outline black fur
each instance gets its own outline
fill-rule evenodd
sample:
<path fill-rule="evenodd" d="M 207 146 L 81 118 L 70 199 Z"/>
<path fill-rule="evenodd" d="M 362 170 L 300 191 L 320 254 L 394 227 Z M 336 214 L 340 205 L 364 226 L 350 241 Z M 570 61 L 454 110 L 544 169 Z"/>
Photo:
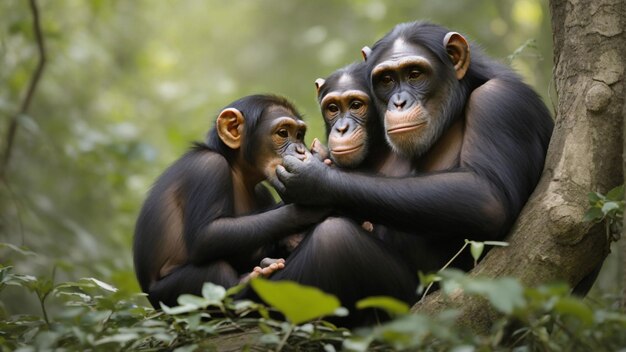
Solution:
<path fill-rule="evenodd" d="M 548 110 L 536 93 L 508 68 L 483 55 L 475 45 L 471 44 L 471 63 L 464 77 L 456 81 L 447 95 L 452 97 L 441 111 L 450 119 L 446 127 L 459 120 L 464 122 L 462 149 L 456 165 L 446 170 L 431 172 L 420 171 L 420 155 L 413 158 L 413 174 L 405 177 L 393 178 L 351 173 L 327 167 L 321 163 L 303 164 L 287 157 L 284 162 L 286 170 L 277 174 L 281 182 L 278 186 L 284 196 L 302 204 L 332 205 L 355 217 L 364 219 L 433 240 L 433 247 L 452 254 L 462 245 L 465 238 L 477 240 L 501 239 L 506 235 L 537 183 L 542 172 L 546 153 L 554 123 Z M 433 64 L 438 75 L 432 79 L 447 82 L 454 76 L 454 68 L 442 43 L 448 29 L 429 23 L 414 22 L 399 25 L 374 45 L 366 63 L 371 70 L 399 36 L 410 43 L 427 49 L 436 59 Z M 475 94 L 475 90 L 484 86 L 497 88 Z M 444 263 L 449 257 L 434 258 L 436 266 Z M 380 103 L 379 112 L 387 108 Z"/>

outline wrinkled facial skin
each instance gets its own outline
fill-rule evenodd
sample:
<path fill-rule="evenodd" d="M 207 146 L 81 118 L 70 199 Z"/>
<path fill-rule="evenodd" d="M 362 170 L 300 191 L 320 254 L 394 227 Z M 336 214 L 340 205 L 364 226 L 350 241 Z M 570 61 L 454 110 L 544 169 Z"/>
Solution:
<path fill-rule="evenodd" d="M 448 118 L 442 108 L 446 103 L 445 93 L 449 91 L 448 85 L 450 81 L 443 72 L 443 66 L 427 49 L 408 43 L 399 37 L 387 53 L 383 54 L 373 68 L 371 74 L 372 89 L 384 123 L 387 141 L 396 152 L 409 158 L 419 157 L 430 148 L 441 135 L 448 123 Z"/>
<path fill-rule="evenodd" d="M 370 100 L 368 94 L 359 89 L 354 89 L 357 85 L 350 76 L 344 74 L 333 89 L 320 99 L 321 110 L 327 127 L 328 137 L 328 145 L 332 161 L 339 167 L 353 168 L 359 165 L 367 155 L 368 149 L 368 139 L 366 126 L 369 114 Z"/>
<path fill-rule="evenodd" d="M 291 155 L 300 159 L 304 160 L 311 156 L 304 143 L 304 139 L 306 131 L 306 124 L 298 118 L 289 110 L 280 106 L 276 106 L 269 109 L 261 119 L 257 128 L 257 132 L 261 137 L 255 147 L 256 151 L 255 166 L 257 170 L 261 170 L 266 179 L 271 180 L 276 179 L 275 168 L 282 163 L 283 157 L 287 155 Z"/>

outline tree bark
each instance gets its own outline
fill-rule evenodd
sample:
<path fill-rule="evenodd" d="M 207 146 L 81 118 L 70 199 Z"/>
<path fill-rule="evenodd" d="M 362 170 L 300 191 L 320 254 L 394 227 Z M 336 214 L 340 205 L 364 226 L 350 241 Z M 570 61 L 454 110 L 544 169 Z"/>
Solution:
<path fill-rule="evenodd" d="M 510 247 L 492 249 L 470 275 L 493 277 L 512 276 L 520 279 L 523 284 L 531 286 L 554 281 L 564 281 L 574 286 L 601 265 L 609 250 L 609 242 L 601 225 L 581 222 L 588 206 L 587 194 L 591 191 L 605 192 L 623 182 L 622 156 L 624 131 L 624 72 L 626 52 L 626 6 L 623 0 L 550 0 L 554 46 L 554 76 L 558 98 L 555 126 L 543 175 L 538 186 L 517 221 L 508 239 Z M 413 311 L 431 313 L 454 307 L 461 310 L 460 323 L 474 327 L 478 331 L 487 331 L 496 314 L 488 309 L 485 301 L 461 296 L 444 298 L 439 291 L 413 307 Z"/>
<path fill-rule="evenodd" d="M 621 285 L 622 293 L 621 308 L 626 310 L 626 226 L 622 226 L 622 233 L 620 243 L 621 254 L 622 264 L 622 274 Z M 622 113 L 623 119 L 623 137 L 624 145 L 622 157 L 623 163 L 622 168 L 624 175 L 624 184 L 626 184 L 626 104 L 624 104 Z M 622 217 L 622 220 L 626 219 L 626 208 L 625 212 Z"/>

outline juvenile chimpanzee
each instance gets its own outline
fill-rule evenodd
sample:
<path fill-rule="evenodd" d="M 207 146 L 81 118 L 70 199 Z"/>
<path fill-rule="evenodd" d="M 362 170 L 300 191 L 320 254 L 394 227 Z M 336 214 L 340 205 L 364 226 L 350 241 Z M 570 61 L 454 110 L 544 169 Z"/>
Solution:
<path fill-rule="evenodd" d="M 455 252 L 465 238 L 480 240 L 499 239 L 505 236 L 537 183 L 541 174 L 553 124 L 549 112 L 536 93 L 509 69 L 484 56 L 460 34 L 430 23 L 416 22 L 398 25 L 374 45 L 366 60 L 370 74 L 370 84 L 388 142 L 396 153 L 410 159 L 415 175 L 399 178 L 349 174 L 313 159 L 305 162 L 288 156 L 277 169 L 277 188 L 285 197 L 301 204 L 332 205 L 346 212 L 411 233 L 435 239 L 439 249 Z M 435 265 L 441 265 L 448 257 L 444 257 Z"/>
<path fill-rule="evenodd" d="M 136 273 L 140 284 L 153 306 L 158 307 L 160 302 L 173 306 L 178 296 L 184 293 L 200 294 L 202 284 L 207 281 L 227 287 L 238 284 L 263 257 L 275 255 L 274 248 L 279 239 L 304 230 L 309 226 L 321 222 L 329 212 L 289 204 L 277 207 L 270 193 L 260 182 L 275 177 L 274 170 L 284 156 L 289 155 L 301 160 L 312 157 L 303 144 L 306 126 L 293 106 L 280 96 L 253 95 L 235 101 L 220 112 L 213 129 L 209 132 L 206 143 L 199 143 L 171 166 L 158 178 L 144 204 L 136 224 L 133 250 Z"/>

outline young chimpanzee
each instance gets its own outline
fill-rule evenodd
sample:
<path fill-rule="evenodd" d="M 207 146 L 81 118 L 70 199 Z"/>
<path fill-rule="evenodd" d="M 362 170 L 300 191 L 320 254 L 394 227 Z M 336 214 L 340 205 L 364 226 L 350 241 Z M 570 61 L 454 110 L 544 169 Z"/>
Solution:
<path fill-rule="evenodd" d="M 311 225 L 320 223 L 329 212 L 290 204 L 277 207 L 268 189 L 259 182 L 275 177 L 274 169 L 286 154 L 302 160 L 312 157 L 303 143 L 306 126 L 295 109 L 285 98 L 263 95 L 253 95 L 235 101 L 220 112 L 213 129 L 209 132 L 206 143 L 199 143 L 171 166 L 158 178 L 146 200 L 137 221 L 133 247 L 135 268 L 139 283 L 153 306 L 158 307 L 160 302 L 175 306 L 177 297 L 184 293 L 200 294 L 203 283 L 208 281 L 227 287 L 233 286 L 249 275 L 252 267 L 259 264 L 263 257 L 276 256 L 275 247 L 280 239 L 304 230 Z M 265 270 L 256 269 L 251 275 L 268 274 L 283 267 L 280 261 Z"/>
<path fill-rule="evenodd" d="M 283 196 L 300 204 L 319 205 L 332 205 L 340 210 L 420 236 L 435 239 L 438 248 L 453 253 L 462 246 L 464 237 L 477 240 L 500 239 L 506 235 L 539 180 L 553 126 L 549 112 L 536 93 L 509 69 L 484 56 L 461 35 L 430 23 L 417 22 L 398 25 L 374 45 L 367 57 L 370 85 L 387 141 L 395 153 L 410 159 L 414 175 L 398 178 L 347 173 L 312 159 L 306 163 L 287 156 L 277 170 L 276 187 Z M 444 256 L 433 266 L 440 266 L 450 256 Z"/>

